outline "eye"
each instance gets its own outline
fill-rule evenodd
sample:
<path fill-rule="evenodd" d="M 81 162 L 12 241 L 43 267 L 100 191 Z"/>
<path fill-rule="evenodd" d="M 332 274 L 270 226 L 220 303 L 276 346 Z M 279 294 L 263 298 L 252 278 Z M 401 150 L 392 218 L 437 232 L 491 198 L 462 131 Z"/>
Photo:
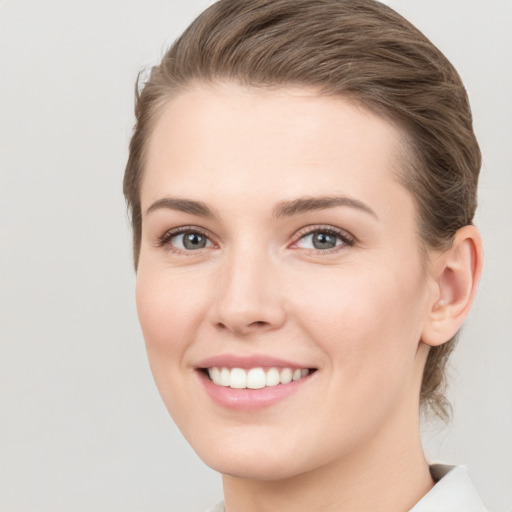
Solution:
<path fill-rule="evenodd" d="M 328 251 L 341 246 L 352 246 L 355 242 L 354 238 L 344 231 L 331 227 L 327 228 L 306 228 L 307 232 L 303 234 L 299 232 L 300 237 L 294 245 L 296 247 L 303 249 L 309 249 L 321 251 Z"/>
<path fill-rule="evenodd" d="M 170 241 L 174 246 L 181 249 L 192 250 L 201 249 L 207 246 L 209 241 L 206 236 L 200 233 L 194 232 L 188 232 L 173 236 Z"/>
<path fill-rule="evenodd" d="M 190 229 L 184 229 L 179 231 L 175 230 L 165 233 L 158 243 L 159 246 L 168 246 L 171 250 L 184 251 L 193 251 L 205 248 L 211 247 L 213 244 L 206 234 L 196 230 Z"/>
<path fill-rule="evenodd" d="M 299 241 L 298 246 L 305 248 L 312 248 L 321 250 L 331 249 L 335 247 L 341 243 L 340 238 L 330 233 L 324 232 L 316 232 L 303 236 Z"/>

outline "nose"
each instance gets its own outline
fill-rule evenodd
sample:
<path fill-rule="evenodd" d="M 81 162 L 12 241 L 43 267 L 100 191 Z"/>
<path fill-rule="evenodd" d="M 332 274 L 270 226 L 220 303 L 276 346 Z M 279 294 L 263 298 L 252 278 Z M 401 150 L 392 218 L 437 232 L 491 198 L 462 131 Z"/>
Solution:
<path fill-rule="evenodd" d="M 238 336 L 246 336 L 278 329 L 284 324 L 286 315 L 285 304 L 279 278 L 280 274 L 278 266 L 272 263 L 270 256 L 253 251 L 249 246 L 246 250 L 240 250 L 233 254 L 223 262 L 223 267 L 219 277 L 217 292 L 211 312 L 211 320 L 217 329 L 229 331 Z"/>

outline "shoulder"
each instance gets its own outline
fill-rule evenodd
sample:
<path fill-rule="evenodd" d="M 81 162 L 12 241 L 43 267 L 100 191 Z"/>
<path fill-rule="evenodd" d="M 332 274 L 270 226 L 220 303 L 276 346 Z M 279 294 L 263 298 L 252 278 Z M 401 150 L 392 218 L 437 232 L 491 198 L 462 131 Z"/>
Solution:
<path fill-rule="evenodd" d="M 488 512 L 477 492 L 470 478 L 467 468 L 464 466 L 452 466 L 440 464 L 430 465 L 430 471 L 436 484 L 429 493 L 422 498 L 409 512 Z"/>

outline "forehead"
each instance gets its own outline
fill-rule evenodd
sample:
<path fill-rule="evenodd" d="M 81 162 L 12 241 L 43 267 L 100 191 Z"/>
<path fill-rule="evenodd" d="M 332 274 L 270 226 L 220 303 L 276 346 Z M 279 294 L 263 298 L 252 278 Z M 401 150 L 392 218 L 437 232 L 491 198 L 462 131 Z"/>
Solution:
<path fill-rule="evenodd" d="M 149 140 L 144 179 L 142 185 L 142 203 L 152 200 L 167 187 L 174 187 L 173 193 L 194 194 L 199 184 L 214 190 L 222 183 L 225 188 L 237 188 L 239 194 L 244 191 L 255 192 L 266 184 L 267 189 L 277 188 L 290 194 L 304 194 L 304 184 L 313 195 L 316 188 L 337 187 L 339 192 L 366 195 L 373 189 L 389 181 L 397 182 L 396 176 L 401 171 L 403 150 L 402 135 L 399 128 L 388 120 L 345 98 L 321 95 L 310 89 L 288 87 L 276 89 L 249 88 L 227 83 L 210 86 L 195 87 L 174 97 L 163 107 Z"/>

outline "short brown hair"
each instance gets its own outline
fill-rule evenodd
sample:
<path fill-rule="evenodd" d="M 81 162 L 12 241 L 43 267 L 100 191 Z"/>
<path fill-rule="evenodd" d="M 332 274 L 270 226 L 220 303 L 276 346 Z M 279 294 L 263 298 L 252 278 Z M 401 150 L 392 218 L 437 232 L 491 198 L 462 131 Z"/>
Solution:
<path fill-rule="evenodd" d="M 417 29 L 393 10 L 375 0 L 219 0 L 200 15 L 171 47 L 141 88 L 136 88 L 136 123 L 131 141 L 124 181 L 124 192 L 132 219 L 134 263 L 137 268 L 141 239 L 140 186 L 144 170 L 145 150 L 155 119 L 165 103 L 180 91 L 195 84 L 229 81 L 252 87 L 302 86 L 315 89 L 320 94 L 347 97 L 398 124 L 406 135 L 407 164 L 400 174 L 399 179 L 413 195 L 417 205 L 419 235 L 425 248 L 448 249 L 457 229 L 472 223 L 476 207 L 476 194 L 481 155 L 472 127 L 472 117 L 466 92 L 458 73 L 442 53 Z M 448 418 L 449 405 L 444 395 L 446 362 L 456 342 L 454 338 L 445 344 L 430 349 L 422 381 L 421 404 L 429 406 L 439 417 Z"/>

